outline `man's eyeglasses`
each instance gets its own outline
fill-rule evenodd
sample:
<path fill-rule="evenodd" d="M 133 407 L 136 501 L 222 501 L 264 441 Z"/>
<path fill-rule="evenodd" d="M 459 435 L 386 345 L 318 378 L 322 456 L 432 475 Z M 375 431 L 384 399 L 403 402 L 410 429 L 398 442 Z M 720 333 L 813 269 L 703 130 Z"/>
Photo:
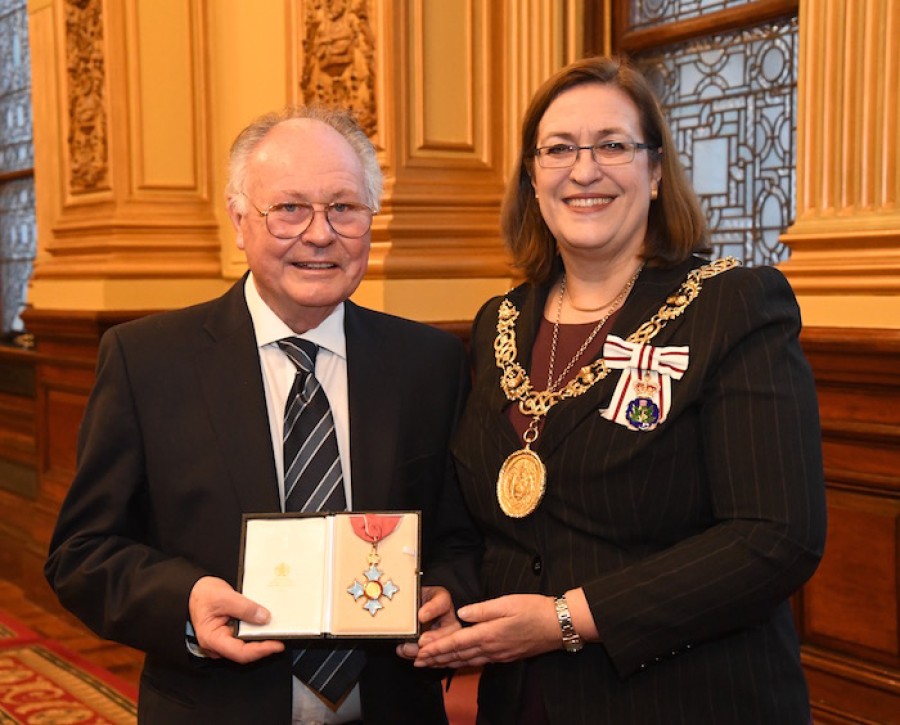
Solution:
<path fill-rule="evenodd" d="M 251 200 L 250 205 L 265 219 L 266 228 L 272 236 L 281 239 L 291 239 L 299 237 L 308 229 L 318 210 L 310 202 L 283 202 L 270 205 L 266 210 L 260 210 Z M 370 229 L 375 211 L 366 205 L 353 202 L 332 202 L 323 205 L 323 212 L 331 228 L 339 235 L 351 238 L 363 237 Z"/>
<path fill-rule="evenodd" d="M 544 168 L 565 168 L 573 166 L 576 162 L 579 152 L 583 150 L 590 150 L 594 162 L 602 166 L 612 166 L 628 164 L 633 160 L 637 149 L 651 150 L 654 146 L 649 144 L 631 141 L 605 140 L 593 145 L 585 146 L 559 143 L 536 148 L 535 153 L 539 165 Z"/>

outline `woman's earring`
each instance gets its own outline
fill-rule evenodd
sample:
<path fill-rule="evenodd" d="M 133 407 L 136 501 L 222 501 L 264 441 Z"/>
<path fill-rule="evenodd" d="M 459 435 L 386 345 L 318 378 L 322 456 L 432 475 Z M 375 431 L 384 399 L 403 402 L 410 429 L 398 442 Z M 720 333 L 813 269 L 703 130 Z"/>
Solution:
<path fill-rule="evenodd" d="M 654 184 L 651 189 L 650 196 L 651 201 L 657 200 L 658 196 L 658 185 Z"/>

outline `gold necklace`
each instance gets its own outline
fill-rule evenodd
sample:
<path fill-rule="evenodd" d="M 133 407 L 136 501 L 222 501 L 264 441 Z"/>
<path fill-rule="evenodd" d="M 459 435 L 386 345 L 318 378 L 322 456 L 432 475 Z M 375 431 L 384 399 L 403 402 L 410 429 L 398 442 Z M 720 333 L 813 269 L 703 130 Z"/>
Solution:
<path fill-rule="evenodd" d="M 610 302 L 605 303 L 595 307 L 582 307 L 575 304 L 575 302 L 568 289 L 566 289 L 566 298 L 570 307 L 577 312 L 588 313 L 598 312 L 614 305 L 618 302 L 620 302 L 619 295 Z M 638 270 L 638 275 L 642 268 L 643 264 Z M 565 274 L 563 278 L 565 282 Z"/>
<path fill-rule="evenodd" d="M 609 312 L 599 320 L 595 327 L 555 381 L 553 379 L 553 373 L 558 342 L 559 326 L 563 299 L 567 289 L 565 272 L 562 276 L 556 318 L 554 322 L 548 374 L 547 391 L 551 392 L 556 389 L 577 361 L 582 355 L 611 316 L 621 305 L 627 297 L 634 285 L 643 267 L 641 264 L 634 274 L 616 296 L 610 304 L 604 306 L 610 306 Z"/>
<path fill-rule="evenodd" d="M 531 514 L 541 502 L 546 489 L 546 466 L 530 445 L 537 440 L 541 420 L 555 404 L 563 400 L 580 396 L 609 374 L 609 369 L 602 357 L 580 370 L 575 377 L 561 389 L 535 390 L 527 373 L 517 360 L 515 325 L 519 312 L 507 297 L 498 308 L 497 334 L 494 343 L 496 365 L 501 370 L 500 385 L 508 400 L 517 402 L 521 412 L 532 419 L 523 436 L 524 448 L 515 451 L 506 458 L 499 471 L 497 483 L 497 497 L 501 510 L 510 518 L 522 518 Z M 727 257 L 704 265 L 691 271 L 675 294 L 670 296 L 654 315 L 626 339 L 631 343 L 645 344 L 664 328 L 667 322 L 680 316 L 701 291 L 703 281 L 741 264 L 735 258 Z M 624 298 L 634 282 L 633 278 L 626 287 Z M 582 354 L 582 349 L 568 367 Z"/>

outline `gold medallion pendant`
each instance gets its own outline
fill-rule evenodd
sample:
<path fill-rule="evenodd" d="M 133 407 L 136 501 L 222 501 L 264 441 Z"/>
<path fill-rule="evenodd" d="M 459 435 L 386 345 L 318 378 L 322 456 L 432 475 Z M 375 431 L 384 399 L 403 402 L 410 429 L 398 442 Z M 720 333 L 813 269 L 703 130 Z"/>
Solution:
<path fill-rule="evenodd" d="M 607 377 L 611 368 L 602 357 L 583 367 L 564 387 L 560 387 L 609 318 L 624 303 L 641 272 L 642 264 L 612 302 L 597 309 L 608 309 L 607 314 L 599 320 L 587 338 L 558 376 L 554 376 L 562 304 L 566 294 L 566 276 L 562 275 L 551 344 L 547 386 L 543 391 L 536 391 L 529 376 L 518 360 L 515 324 L 520 312 L 507 297 L 499 306 L 494 344 L 495 362 L 501 373 L 499 383 L 507 399 L 518 403 L 519 412 L 533 418 L 522 436 L 526 447 L 511 454 L 503 463 L 497 480 L 497 498 L 502 511 L 511 518 L 523 518 L 531 514 L 541 502 L 546 488 L 546 467 L 530 446 L 539 436 L 542 421 L 553 406 L 563 401 L 578 397 Z M 701 291 L 703 281 L 741 264 L 731 256 L 704 265 L 689 272 L 678 291 L 669 296 L 654 316 L 644 323 L 623 342 L 633 345 L 647 345 L 670 321 L 679 317 Z M 637 430 L 652 430 L 664 417 L 651 398 L 639 395 L 625 410 L 628 424 Z"/>
<path fill-rule="evenodd" d="M 539 456 L 527 446 L 511 454 L 504 462 L 499 472 L 497 484 L 497 498 L 502 511 L 511 518 L 522 518 L 531 514 L 539 505 L 545 492 L 546 484 L 546 468 Z"/>

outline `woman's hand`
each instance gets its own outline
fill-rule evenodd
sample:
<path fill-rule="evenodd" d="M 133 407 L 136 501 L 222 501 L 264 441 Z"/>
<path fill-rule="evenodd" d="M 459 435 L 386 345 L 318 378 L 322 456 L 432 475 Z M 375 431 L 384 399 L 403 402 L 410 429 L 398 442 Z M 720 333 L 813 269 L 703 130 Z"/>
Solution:
<path fill-rule="evenodd" d="M 448 590 L 443 587 L 431 587 L 427 586 L 422 588 L 423 605 L 419 609 L 418 618 L 427 630 L 426 634 L 433 635 L 437 637 L 445 637 L 460 629 L 461 625 L 455 613 L 452 598 Z M 397 654 L 406 659 L 415 660 L 419 651 L 419 643 L 405 643 L 397 646 Z"/>
<path fill-rule="evenodd" d="M 553 597 L 538 595 L 517 594 L 504 596 L 463 607 L 457 613 L 460 619 L 474 625 L 458 629 L 440 628 L 426 632 L 419 638 L 418 651 L 414 664 L 418 667 L 458 667 L 479 666 L 493 662 L 509 662 L 561 648 L 561 634 Z"/>

